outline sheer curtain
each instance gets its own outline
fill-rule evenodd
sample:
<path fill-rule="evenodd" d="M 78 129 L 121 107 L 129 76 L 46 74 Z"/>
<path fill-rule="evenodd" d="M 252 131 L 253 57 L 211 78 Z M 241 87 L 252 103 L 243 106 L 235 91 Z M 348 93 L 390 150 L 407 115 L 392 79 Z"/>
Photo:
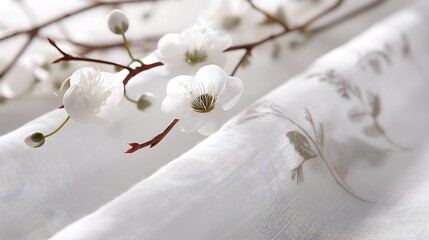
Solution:
<path fill-rule="evenodd" d="M 429 104 L 429 71 L 426 65 L 429 61 L 429 5 L 427 1 L 420 2 L 382 21 L 348 43 L 317 60 L 308 70 L 276 89 L 231 120 L 218 132 L 95 212 L 69 226 L 52 238 L 54 239 L 303 239 L 423 239 L 429 237 L 428 154 Z"/>
<path fill-rule="evenodd" d="M 175 131 L 156 148 L 129 156 L 123 156 L 127 141 L 146 139 L 159 131 L 170 119 L 153 110 L 160 117 L 155 119 L 136 111 L 132 106 L 123 104 L 123 118 L 111 126 L 94 127 L 71 124 L 41 149 L 29 149 L 21 142 L 27 133 L 37 130 L 50 131 L 67 114 L 62 110 L 52 111 L 7 134 L 0 137 L 0 239 L 46 239 L 53 235 L 52 239 L 298 239 L 368 239 L 427 238 L 429 234 L 429 202 L 426 191 L 429 150 L 429 114 L 427 109 L 429 72 L 426 66 L 429 56 L 429 2 L 422 0 L 370 28 L 348 43 L 328 53 L 307 67 L 311 59 L 354 35 L 385 12 L 370 12 L 359 19 L 311 41 L 300 50 L 293 52 L 288 50 L 275 62 L 261 52 L 266 52 L 270 44 L 257 53 L 253 65 L 239 73 L 246 85 L 245 95 L 236 110 L 242 109 L 270 89 L 275 89 L 226 123 L 220 131 L 177 158 L 184 151 L 195 145 L 202 137 Z M 144 74 L 130 89 L 130 95 L 145 90 L 157 91 L 161 97 L 166 80 L 155 70 Z M 291 75 L 301 71 L 304 66 L 309 68 L 289 81 Z M 288 81 L 276 89 L 279 83 Z"/>

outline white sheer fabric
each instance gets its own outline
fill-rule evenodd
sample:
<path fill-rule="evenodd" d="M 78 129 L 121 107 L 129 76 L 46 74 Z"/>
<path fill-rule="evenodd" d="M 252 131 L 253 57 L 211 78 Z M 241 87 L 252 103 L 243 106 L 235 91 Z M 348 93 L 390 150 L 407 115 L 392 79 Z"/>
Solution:
<path fill-rule="evenodd" d="M 425 25 L 428 21 L 428 4 L 423 0 L 420 4 L 385 21 L 352 42 L 319 60 L 305 73 L 279 88 L 230 122 L 219 132 L 122 195 L 124 191 L 202 139 L 198 134 L 183 134 L 175 130 L 156 148 L 127 156 L 123 154 L 127 141 L 144 140 L 156 134 L 171 119 L 156 111 L 157 118 L 137 112 L 131 105 L 123 104 L 124 117 L 112 126 L 80 126 L 70 123 L 41 149 L 28 149 L 21 140 L 30 132 L 52 130 L 66 116 L 62 109 L 53 111 L 0 138 L 0 239 L 46 239 L 64 227 L 92 212 L 116 196 L 121 196 L 87 217 L 71 225 L 53 239 L 211 239 L 360 238 L 426 238 L 428 233 L 428 200 L 425 191 L 428 181 L 425 177 L 429 144 L 427 137 L 429 117 L 426 109 L 429 96 L 426 92 L 429 71 L 425 68 L 428 58 L 429 35 Z M 404 2 L 390 1 L 383 7 L 367 13 L 358 19 L 339 26 L 332 33 L 319 35 L 298 51 L 286 50 L 275 63 L 265 54 L 271 45 L 255 50 L 254 65 L 238 73 L 246 85 L 244 96 L 236 110 L 246 106 L 258 96 L 288 79 L 312 59 L 365 28 L 372 21 Z M 26 99 L 0 109 L 0 127 L 6 132 L 56 105 L 52 97 Z M 166 80 L 156 71 L 150 71 L 131 83 L 129 94 L 137 96 L 142 91 L 153 91 L 163 97 Z M 157 9 L 157 21 L 162 24 L 161 31 L 171 31 L 172 22 L 163 20 L 163 16 L 171 16 L 171 9 L 176 9 L 177 15 L 197 3 L 186 0 L 184 5 L 165 2 L 165 8 Z M 312 126 L 306 118 L 305 109 L 311 114 L 315 127 L 323 124 L 323 148 L 317 143 Z M 195 21 L 189 14 L 184 22 L 174 21 L 178 30 Z M 305 158 L 302 171 L 295 171 L 295 181 L 291 180 L 292 172 Z M 345 8 L 350 9 L 361 1 L 345 1 Z M 22 114 L 23 119 L 16 121 L 12 114 Z M 306 180 L 297 184 L 301 176 Z M 302 129 L 293 124 L 291 120 L 300 125 Z M 314 143 L 304 131 L 314 138 Z"/>
<path fill-rule="evenodd" d="M 354 40 L 319 59 L 305 72 L 275 90 L 226 124 L 221 130 L 99 210 L 69 226 L 52 238 L 56 240 L 91 239 L 303 239 L 424 239 L 429 238 L 429 196 L 427 192 L 429 181 L 427 176 L 429 151 L 429 114 L 428 109 L 429 63 L 429 2 L 421 1 L 415 5 L 379 23 Z"/>

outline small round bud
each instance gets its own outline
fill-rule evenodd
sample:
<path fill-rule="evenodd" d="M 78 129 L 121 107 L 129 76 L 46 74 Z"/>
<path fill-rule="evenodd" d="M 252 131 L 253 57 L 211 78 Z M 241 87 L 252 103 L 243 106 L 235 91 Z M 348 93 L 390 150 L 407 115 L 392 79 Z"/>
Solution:
<path fill-rule="evenodd" d="M 45 143 L 45 137 L 42 133 L 38 132 L 37 132 L 30 134 L 26 137 L 24 141 L 28 146 L 33 148 L 37 148 L 41 146 Z"/>
<path fill-rule="evenodd" d="M 145 110 L 151 106 L 156 100 L 155 96 L 152 93 L 148 92 L 143 94 L 138 98 L 138 99 L 136 104 L 138 109 L 142 111 Z"/>
<path fill-rule="evenodd" d="M 5 104 L 7 102 L 7 98 L 1 95 L 0 96 L 0 105 L 3 104 Z"/>
<path fill-rule="evenodd" d="M 113 10 L 108 14 L 107 19 L 108 26 L 111 31 L 116 34 L 124 34 L 127 30 L 129 26 L 129 23 L 127 18 L 123 11 L 116 9 L 114 10 Z"/>

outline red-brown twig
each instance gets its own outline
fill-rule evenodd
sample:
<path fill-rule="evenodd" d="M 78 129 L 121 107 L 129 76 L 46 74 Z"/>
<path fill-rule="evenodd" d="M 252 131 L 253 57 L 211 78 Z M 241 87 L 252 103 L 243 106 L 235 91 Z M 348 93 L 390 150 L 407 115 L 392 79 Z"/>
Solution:
<path fill-rule="evenodd" d="M 130 72 L 134 71 L 131 67 L 123 65 L 109 61 L 84 57 L 76 56 L 71 55 L 65 52 L 61 49 L 58 46 L 55 41 L 48 37 L 47 40 L 48 38 L 49 43 L 57 49 L 63 56 L 53 61 L 52 63 L 57 63 L 63 61 L 78 61 L 93 62 L 103 64 L 110 65 L 126 69 Z"/>
<path fill-rule="evenodd" d="M 57 45 L 55 41 L 49 38 L 48 39 L 48 40 L 52 46 L 54 46 L 63 56 L 53 61 L 53 63 L 57 63 L 63 61 L 77 61 L 92 62 L 110 65 L 119 67 L 125 69 L 129 72 L 123 81 L 124 85 L 126 85 L 133 77 L 142 72 L 150 69 L 156 67 L 163 65 L 163 63 L 159 62 L 157 62 L 149 64 L 143 64 L 135 68 L 133 68 L 113 62 L 104 60 L 85 57 L 75 56 L 69 54 L 65 52 Z"/>
<path fill-rule="evenodd" d="M 56 37 L 54 41 L 59 42 L 69 43 L 74 46 L 78 48 L 78 55 L 85 55 L 90 53 L 94 51 L 101 51 L 116 48 L 123 47 L 124 44 L 123 41 L 120 41 L 108 43 L 104 43 L 96 44 L 76 41 L 69 38 L 65 39 Z M 157 43 L 161 36 L 150 36 L 148 37 L 144 37 L 137 39 L 129 41 L 131 45 L 137 46 L 142 49 L 147 50 L 155 48 Z M 45 39 L 49 37 L 38 35 L 38 37 Z"/>
<path fill-rule="evenodd" d="M 0 73 L 0 82 L 3 78 L 2 77 L 7 74 L 14 65 L 26 50 L 31 43 L 34 38 L 36 37 L 40 30 L 48 26 L 57 22 L 76 15 L 101 6 L 115 5 L 118 4 L 133 3 L 153 1 L 155 0 L 118 0 L 116 1 L 108 1 L 104 2 L 100 1 L 96 1 L 90 4 L 69 12 L 57 17 L 51 19 L 27 29 L 19 30 L 8 34 L 4 36 L 0 37 L 0 41 L 2 41 L 16 36 L 23 35 L 27 35 L 27 40 L 25 43 L 14 57 L 4 69 Z"/>
<path fill-rule="evenodd" d="M 383 3 L 387 1 L 385 0 L 375 0 L 362 6 L 356 9 L 355 9 L 348 13 L 346 13 L 340 17 L 337 18 L 329 22 L 311 30 L 312 35 L 313 35 L 331 28 L 345 22 L 350 19 L 359 15 L 369 10 L 374 8 Z"/>
<path fill-rule="evenodd" d="M 289 27 L 285 22 L 278 18 L 274 16 L 260 8 L 255 5 L 252 0 L 247 0 L 249 4 L 250 4 L 252 8 L 258 11 L 264 15 L 265 15 L 266 18 L 273 22 L 277 23 L 283 27 L 286 31 L 289 30 Z"/>
<path fill-rule="evenodd" d="M 164 138 L 173 128 L 177 123 L 180 120 L 178 119 L 173 119 L 175 120 L 171 121 L 169 125 L 160 133 L 154 137 L 150 140 L 140 144 L 135 142 L 129 144 L 131 148 L 124 152 L 127 153 L 132 153 L 142 148 L 148 147 L 151 148 L 155 146 L 164 139 Z"/>
<path fill-rule="evenodd" d="M 243 50 L 247 51 L 243 55 L 234 69 L 233 74 L 235 74 L 237 70 L 240 65 L 251 52 L 254 48 L 265 43 L 273 40 L 277 38 L 285 35 L 289 33 L 297 31 L 301 31 L 317 20 L 326 15 L 332 11 L 338 8 L 345 0 L 337 0 L 334 4 L 319 13 L 308 20 L 304 23 L 298 26 L 290 28 L 288 27 L 284 28 L 284 30 L 276 34 L 271 35 L 262 39 L 252 43 L 244 44 L 233 46 L 225 50 L 225 52 L 243 49 Z M 256 6 L 252 4 L 250 5 L 258 11 L 263 11 Z M 250 4 L 252 2 L 249 0 Z M 285 24 L 280 24 L 283 26 Z"/>
<path fill-rule="evenodd" d="M 28 33 L 28 36 L 26 41 L 20 49 L 15 55 L 6 67 L 1 71 L 0 76 L 0 82 L 3 77 L 3 76 L 7 74 L 26 50 L 38 32 L 39 31 L 35 30 Z"/>

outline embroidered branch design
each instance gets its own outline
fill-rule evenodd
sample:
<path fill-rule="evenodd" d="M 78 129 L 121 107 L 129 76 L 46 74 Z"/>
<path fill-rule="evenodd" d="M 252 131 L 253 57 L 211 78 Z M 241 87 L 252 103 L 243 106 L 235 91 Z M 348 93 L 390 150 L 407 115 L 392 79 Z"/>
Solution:
<path fill-rule="evenodd" d="M 292 176 L 292 180 L 296 180 L 298 184 L 304 181 L 303 171 L 302 166 L 306 160 L 308 160 L 317 157 L 317 154 L 312 150 L 310 145 L 306 137 L 299 132 L 297 131 L 291 131 L 286 134 L 290 141 L 293 145 L 295 149 L 298 153 L 303 159 L 303 160 L 299 165 L 299 166 L 291 170 Z"/>
<path fill-rule="evenodd" d="M 384 49 L 382 50 L 374 50 L 367 53 L 362 56 L 359 60 L 357 64 L 364 70 L 369 66 L 370 69 L 376 74 L 382 74 L 383 70 L 382 67 L 382 62 L 384 62 L 389 65 L 392 65 L 392 61 L 389 55 L 388 50 L 389 49 Z"/>
<path fill-rule="evenodd" d="M 311 78 L 316 77 L 320 80 L 319 81 L 328 83 L 335 86 L 337 89 L 338 94 L 343 98 L 348 99 L 346 100 L 351 99 L 352 96 L 354 96 L 360 100 L 363 101 L 361 91 L 359 87 L 355 85 L 353 85 L 348 81 L 337 74 L 336 74 L 335 70 L 331 69 L 326 72 L 327 73 L 321 74 L 316 74 L 308 76 L 307 78 Z"/>
<path fill-rule="evenodd" d="M 323 74 L 314 74 L 307 77 L 310 78 L 317 77 L 319 81 L 328 83 L 336 87 L 338 94 L 343 98 L 350 101 L 353 97 L 359 101 L 361 105 L 351 108 L 348 113 L 348 116 L 351 122 L 356 123 L 362 123 L 366 119 L 370 117 L 372 124 L 363 128 L 362 132 L 365 136 L 373 138 L 383 137 L 388 143 L 401 150 L 411 150 L 394 142 L 388 135 L 377 119 L 381 112 L 381 98 L 377 94 L 370 92 L 367 93 L 368 98 L 364 99 L 362 92 L 359 86 L 353 84 L 340 75 L 335 70 L 331 69 Z"/>
<path fill-rule="evenodd" d="M 291 170 L 291 174 L 292 180 L 296 180 L 298 184 L 304 181 L 303 165 L 306 160 L 318 158 L 322 160 L 337 184 L 345 191 L 356 198 L 366 202 L 371 202 L 358 196 L 348 185 L 344 179 L 344 176 L 346 171 L 343 165 L 337 166 L 333 166 L 331 162 L 324 156 L 323 152 L 324 134 L 323 125 L 320 123 L 316 124 L 309 110 L 305 108 L 305 118 L 312 128 L 314 135 L 313 136 L 302 126 L 295 121 L 284 114 L 284 110 L 276 104 L 265 101 L 258 104 L 251 108 L 239 119 L 229 127 L 237 126 L 252 120 L 260 119 L 269 116 L 275 116 L 283 119 L 287 121 L 297 128 L 296 130 L 287 131 L 286 136 L 293 146 L 295 150 L 303 159 L 301 163 L 295 168 Z"/>
<path fill-rule="evenodd" d="M 401 35 L 401 39 L 402 43 L 401 50 L 402 57 L 410 57 L 411 55 L 411 45 L 408 38 L 405 33 L 402 33 Z"/>

